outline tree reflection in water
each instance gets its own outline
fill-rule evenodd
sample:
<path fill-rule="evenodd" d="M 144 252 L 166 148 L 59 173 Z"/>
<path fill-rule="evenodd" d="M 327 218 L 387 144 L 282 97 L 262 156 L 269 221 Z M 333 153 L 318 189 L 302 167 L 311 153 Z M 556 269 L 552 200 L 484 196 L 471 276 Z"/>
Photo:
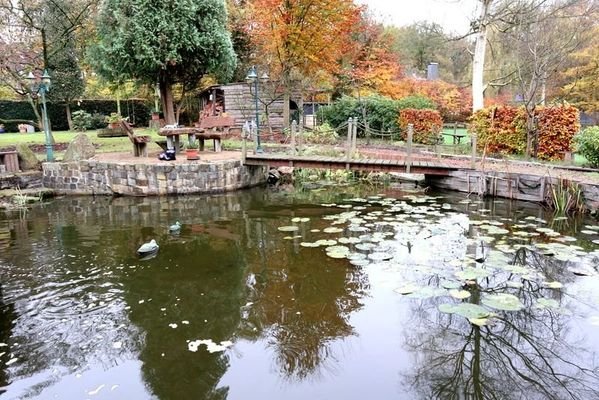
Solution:
<path fill-rule="evenodd" d="M 406 345 L 416 355 L 419 366 L 412 374 L 405 376 L 406 382 L 414 387 L 424 399 L 584 399 L 599 398 L 599 376 L 594 353 L 585 349 L 582 342 L 583 338 L 571 330 L 572 314 L 569 299 L 556 291 L 544 288 L 538 283 L 510 275 L 502 281 L 488 279 L 468 287 L 473 296 L 464 301 L 480 305 L 482 294 L 506 291 L 508 280 L 518 280 L 524 285 L 515 293 L 526 306 L 521 312 L 498 312 L 491 325 L 480 327 L 469 323 L 465 318 L 454 314 L 446 314 L 438 311 L 439 300 L 423 301 L 413 313 L 415 319 L 407 331 Z M 563 263 L 522 248 L 515 255 L 514 262 L 523 262 L 550 277 L 564 281 L 568 278 Z M 553 295 L 560 304 L 559 309 L 533 307 L 538 299 Z"/>
<path fill-rule="evenodd" d="M 282 378 L 290 380 L 300 380 L 319 377 L 326 371 L 334 371 L 338 359 L 332 347 L 342 339 L 356 334 L 349 322 L 350 315 L 362 307 L 361 299 L 368 287 L 366 275 L 362 271 L 348 266 L 344 260 L 333 260 L 322 263 L 322 249 L 299 248 L 299 239 L 281 249 L 281 232 L 276 231 L 281 220 L 255 219 L 253 230 L 258 241 L 254 247 L 250 262 L 249 299 L 252 305 L 243 323 L 242 336 L 250 338 L 260 335 L 267 338 L 268 346 L 274 353 L 274 361 Z"/>

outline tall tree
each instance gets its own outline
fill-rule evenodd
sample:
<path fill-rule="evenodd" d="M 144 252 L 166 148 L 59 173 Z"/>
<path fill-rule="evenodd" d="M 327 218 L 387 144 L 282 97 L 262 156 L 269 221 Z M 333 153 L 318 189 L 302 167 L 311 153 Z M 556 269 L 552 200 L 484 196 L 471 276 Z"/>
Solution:
<path fill-rule="evenodd" d="M 8 23 L 0 28 L 0 82 L 6 86 L 11 88 L 19 95 L 28 96 L 38 120 L 38 125 L 41 129 L 43 125 L 39 110 L 38 98 L 30 95 L 28 86 L 23 78 L 30 71 L 47 69 L 52 70 L 51 59 L 54 57 L 56 63 L 67 66 L 70 71 L 78 70 L 78 60 L 73 54 L 76 44 L 77 35 L 84 26 L 89 17 L 94 13 L 96 1 L 90 0 L 54 0 L 50 1 L 34 0 L 0 0 L 0 18 Z M 62 88 L 70 87 L 71 92 L 75 86 L 82 84 L 80 74 L 74 73 L 81 82 L 74 84 L 65 82 L 65 77 L 59 77 L 64 71 L 58 71 L 59 76 L 54 76 L 55 71 L 50 71 L 55 85 L 52 91 L 60 92 Z M 72 60 L 67 62 L 68 57 Z"/>
<path fill-rule="evenodd" d="M 317 71 L 325 71 L 331 73 L 340 69 L 339 61 L 350 44 L 350 33 L 354 24 L 359 20 L 360 8 L 355 5 L 352 0 L 253 0 L 254 23 L 253 38 L 261 50 L 261 61 L 270 68 L 271 76 L 280 76 L 285 92 L 284 101 L 285 105 L 284 120 L 285 125 L 289 126 L 289 103 L 294 75 L 300 77 L 312 75 Z"/>
<path fill-rule="evenodd" d="M 165 120 L 169 124 L 176 123 L 173 95 L 173 85 L 181 83 L 184 93 L 198 86 L 203 75 L 212 73 L 225 80 L 232 76 L 237 62 L 227 27 L 227 18 L 224 0 L 106 0 L 102 5 L 97 27 L 98 41 L 90 53 L 94 67 L 99 74 L 112 81 L 120 82 L 126 79 L 135 79 L 148 83 L 158 83 Z"/>
<path fill-rule="evenodd" d="M 573 53 L 570 61 L 570 65 L 566 68 L 561 77 L 563 82 L 561 90 L 561 96 L 584 111 L 593 112 L 599 111 L 599 25 L 595 23 L 594 27 L 591 31 L 591 41 L 580 50 Z"/>

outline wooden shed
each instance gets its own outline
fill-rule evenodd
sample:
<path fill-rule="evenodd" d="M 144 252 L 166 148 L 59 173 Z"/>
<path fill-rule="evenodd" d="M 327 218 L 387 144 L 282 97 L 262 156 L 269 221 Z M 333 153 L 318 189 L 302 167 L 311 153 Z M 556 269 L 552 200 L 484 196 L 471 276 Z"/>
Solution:
<path fill-rule="evenodd" d="M 255 120 L 256 112 L 254 87 L 244 83 L 235 83 L 231 84 L 211 86 L 200 93 L 200 120 L 205 117 L 225 114 L 235 120 L 235 128 L 241 128 L 245 122 Z M 258 93 L 258 104 L 260 123 L 261 127 L 279 131 L 284 128 L 284 96 L 282 88 L 275 82 L 268 82 L 259 84 Z M 298 120 L 300 116 L 300 110 L 304 110 L 301 114 L 305 124 L 306 120 L 305 111 L 318 109 L 315 107 L 306 107 L 308 103 L 304 103 L 300 91 L 294 91 L 291 96 L 289 107 L 291 120 Z"/>

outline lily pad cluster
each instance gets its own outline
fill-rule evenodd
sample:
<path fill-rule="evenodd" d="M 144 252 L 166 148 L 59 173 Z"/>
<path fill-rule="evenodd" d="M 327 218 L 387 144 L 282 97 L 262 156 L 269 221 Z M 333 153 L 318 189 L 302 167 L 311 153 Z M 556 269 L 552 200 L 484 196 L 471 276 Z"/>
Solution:
<path fill-rule="evenodd" d="M 318 220 L 311 220 L 309 234 L 302 236 L 301 247 L 322 247 L 326 255 L 332 259 L 345 260 L 354 267 L 384 268 L 397 272 L 397 283 L 394 290 L 399 295 L 414 299 L 443 298 L 439 311 L 464 317 L 473 325 L 486 326 L 493 317 L 501 317 L 502 313 L 517 312 L 527 308 L 538 312 L 553 311 L 565 312 L 563 305 L 551 294 L 565 289 L 561 280 L 596 275 L 599 256 L 597 246 L 590 251 L 587 244 L 596 245 L 599 237 L 599 226 L 587 225 L 579 233 L 586 239 L 587 247 L 580 246 L 576 237 L 562 234 L 547 221 L 533 216 L 518 219 L 494 218 L 490 209 L 460 211 L 464 206 L 468 208 L 474 203 L 468 199 L 454 206 L 444 202 L 441 196 L 411 195 L 397 199 L 378 195 L 362 198 L 349 198 L 342 202 L 321 204 L 332 211 Z M 541 268 L 530 261 L 542 258 L 559 266 L 559 277 Z M 293 225 L 279 227 L 281 231 L 298 233 L 300 224 L 309 222 L 296 216 L 292 221 Z M 523 293 L 535 293 L 534 299 L 523 299 Z"/>

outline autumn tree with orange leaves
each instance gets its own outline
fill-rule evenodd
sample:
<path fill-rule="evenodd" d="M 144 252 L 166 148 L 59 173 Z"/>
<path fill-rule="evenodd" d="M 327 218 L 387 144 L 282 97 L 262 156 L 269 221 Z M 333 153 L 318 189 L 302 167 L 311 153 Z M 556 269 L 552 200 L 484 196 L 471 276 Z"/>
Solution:
<path fill-rule="evenodd" d="M 312 77 L 324 74 L 329 75 L 339 70 L 340 66 L 339 61 L 344 53 L 350 48 L 352 28 L 359 20 L 361 8 L 355 5 L 352 0 L 254 0 L 252 4 L 254 20 L 252 28 L 252 36 L 259 50 L 259 56 L 256 54 L 256 62 L 265 66 L 269 69 L 271 77 L 280 79 L 285 92 L 284 99 L 284 120 L 285 126 L 289 125 L 289 103 L 295 77 Z"/>

